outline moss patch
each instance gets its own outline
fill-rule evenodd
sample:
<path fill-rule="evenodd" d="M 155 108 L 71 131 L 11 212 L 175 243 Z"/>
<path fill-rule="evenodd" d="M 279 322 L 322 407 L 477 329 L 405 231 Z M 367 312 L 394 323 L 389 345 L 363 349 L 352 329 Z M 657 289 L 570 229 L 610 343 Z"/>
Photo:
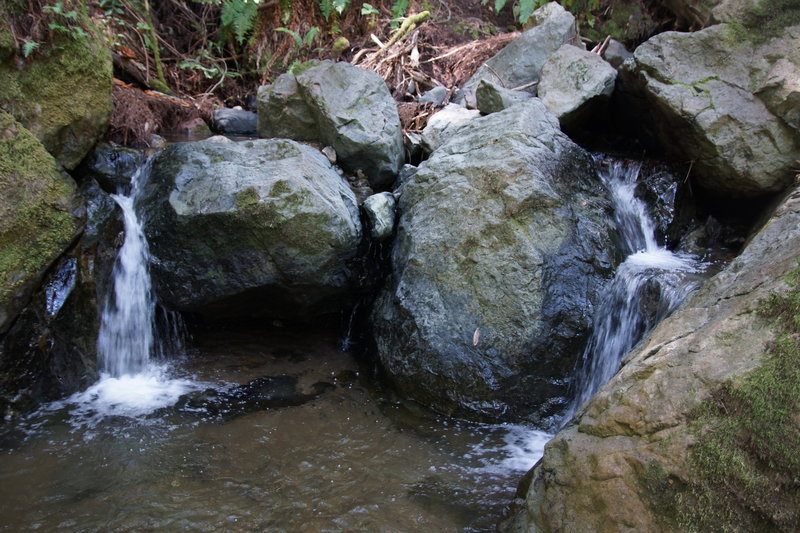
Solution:
<path fill-rule="evenodd" d="M 57 257 L 66 249 L 78 229 L 78 221 L 71 216 L 70 211 L 74 190 L 74 185 L 62 177 L 55 161 L 32 134 L 10 116 L 0 110 L 0 190 L 4 191 L 0 205 L 0 305 L 5 306 L 31 279 L 36 277 Z"/>
<path fill-rule="evenodd" d="M 28 128 L 65 167 L 73 168 L 105 131 L 112 109 L 111 93 L 112 89 L 112 64 L 107 50 L 100 43 L 87 40 L 76 41 L 62 36 L 58 38 L 58 46 L 35 60 L 30 59 L 20 71 L 15 66 L 13 60 L 0 62 L 0 107 Z"/>
<path fill-rule="evenodd" d="M 713 393 L 711 399 L 692 415 L 691 425 L 699 440 L 688 455 L 691 473 L 689 486 L 672 489 L 657 481 L 658 475 L 652 475 L 651 484 L 668 495 L 655 498 L 656 491 L 649 491 L 654 510 L 665 518 L 674 517 L 679 530 L 694 532 L 722 531 L 727 532 L 792 532 L 800 530 L 800 268 L 789 277 L 790 290 L 783 294 L 775 294 L 763 301 L 759 311 L 779 332 L 777 339 L 767 352 L 762 365 L 737 383 L 728 383 Z"/>

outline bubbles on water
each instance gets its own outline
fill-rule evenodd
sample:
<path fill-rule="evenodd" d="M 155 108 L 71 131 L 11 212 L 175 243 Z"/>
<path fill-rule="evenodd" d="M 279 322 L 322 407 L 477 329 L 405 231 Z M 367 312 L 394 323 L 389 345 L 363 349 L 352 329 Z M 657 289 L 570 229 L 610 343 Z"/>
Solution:
<path fill-rule="evenodd" d="M 501 424 L 487 427 L 491 429 L 490 435 L 475 446 L 469 455 L 480 465 L 472 469 L 473 473 L 505 476 L 527 471 L 543 456 L 545 444 L 551 439 L 553 435 L 518 424 Z M 497 436 L 499 436 L 502 442 L 498 442 Z"/>

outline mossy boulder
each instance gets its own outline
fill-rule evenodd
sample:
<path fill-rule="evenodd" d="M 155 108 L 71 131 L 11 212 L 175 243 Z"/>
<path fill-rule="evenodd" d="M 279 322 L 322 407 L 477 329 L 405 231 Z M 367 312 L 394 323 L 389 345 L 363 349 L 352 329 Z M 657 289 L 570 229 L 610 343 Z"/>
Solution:
<path fill-rule="evenodd" d="M 105 132 L 112 112 L 112 61 L 108 51 L 98 39 L 73 39 L 57 35 L 55 41 L 40 54 L 24 60 L 12 54 L 0 54 L 0 108 L 10 114 L 35 135 L 63 167 L 69 170 L 74 169 Z"/>
<path fill-rule="evenodd" d="M 558 121 L 536 97 L 504 110 L 471 120 L 459 128 L 404 182 L 398 208 L 400 214 L 392 256 L 392 271 L 371 315 L 373 338 L 381 368 L 400 393 L 438 411 L 476 419 L 528 419 L 543 426 L 565 405 L 569 376 L 586 343 L 599 293 L 616 266 L 615 231 L 608 194 L 597 176 L 591 157 L 560 132 Z"/>
<path fill-rule="evenodd" d="M 800 153 L 800 133 L 793 124 L 797 119 L 797 113 L 782 114 L 787 110 L 786 101 L 800 97 L 794 74 L 800 64 L 800 24 L 781 29 L 776 37 L 768 37 L 757 28 L 747 29 L 736 23 L 717 24 L 695 33 L 666 32 L 653 37 L 635 50 L 633 62 L 627 62 L 622 69 L 627 89 L 642 96 L 646 104 L 643 124 L 675 160 L 691 162 L 690 177 L 695 185 L 717 196 L 742 198 L 763 196 L 780 192 L 792 183 Z M 767 39 L 761 42 L 751 39 L 759 35 Z"/>
<path fill-rule="evenodd" d="M 215 318 L 257 316 L 301 320 L 338 312 L 350 304 L 349 297 L 357 281 L 351 265 L 362 236 L 356 197 L 341 176 L 321 152 L 293 141 L 278 139 L 234 142 L 218 137 L 199 142 L 174 144 L 162 151 L 153 162 L 152 172 L 139 203 L 152 256 L 151 272 L 158 297 L 166 306 Z"/>
<path fill-rule="evenodd" d="M 797 270 L 800 253 L 800 194 L 795 190 L 777 208 L 771 217 L 751 239 L 742 254 L 685 301 L 627 356 L 625 365 L 546 446 L 544 456 L 522 486 L 515 511 L 500 530 L 504 532 L 589 531 L 598 532 L 640 531 L 657 532 L 688 531 L 796 531 L 800 520 L 800 492 L 797 485 L 800 437 L 797 366 L 800 354 L 797 338 L 800 310 Z M 785 308 L 784 318 L 762 312 L 767 308 Z M 792 273 L 794 287 L 786 282 Z"/>
<path fill-rule="evenodd" d="M 82 229 L 82 204 L 75 192 L 76 187 L 72 179 L 61 173 L 56 162 L 34 135 L 7 113 L 0 111 L 0 188 L 3 192 L 0 204 L 0 333 L 7 329 L 19 311 L 25 306 L 47 270 L 70 245 Z"/>

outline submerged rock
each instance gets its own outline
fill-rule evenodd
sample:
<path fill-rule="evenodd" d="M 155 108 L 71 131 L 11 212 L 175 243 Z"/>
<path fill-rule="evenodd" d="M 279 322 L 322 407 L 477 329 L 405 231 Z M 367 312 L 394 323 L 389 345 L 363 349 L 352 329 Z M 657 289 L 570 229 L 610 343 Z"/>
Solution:
<path fill-rule="evenodd" d="M 99 143 L 79 167 L 80 174 L 86 178 L 95 179 L 105 191 L 111 194 L 127 191 L 130 187 L 131 179 L 137 170 L 145 160 L 145 155 L 143 151 L 131 148 L 117 146 L 106 143 Z"/>
<path fill-rule="evenodd" d="M 279 77 L 274 84 L 260 88 L 258 93 L 259 117 L 258 134 L 263 137 L 282 137 L 304 141 L 318 141 L 334 148 L 342 167 L 355 174 L 359 169 L 366 174 L 373 188 L 384 189 L 390 187 L 405 159 L 402 131 L 396 104 L 382 79 L 375 73 L 341 62 L 322 61 L 314 64 L 297 76 L 288 72 Z"/>
<path fill-rule="evenodd" d="M 481 80 L 487 80 L 508 89 L 512 89 L 538 81 L 541 70 L 548 58 L 565 43 L 573 42 L 577 44 L 578 39 L 574 16 L 554 1 L 536 10 L 531 16 L 534 26 L 510 43 L 478 69 L 474 75 L 465 83 L 464 88 L 472 91 L 476 90 Z M 529 86 L 526 90 L 532 94 L 536 94 L 536 84 Z"/>
<path fill-rule="evenodd" d="M 698 480 L 689 459 L 699 437 L 714 431 L 698 416 L 700 405 L 713 397 L 719 402 L 727 383 L 740 384 L 746 375 L 765 364 L 767 349 L 775 339 L 777 327 L 758 314 L 759 305 L 773 293 L 786 291 L 786 275 L 797 269 L 797 258 L 800 253 L 800 196 L 796 191 L 782 203 L 737 259 L 692 295 L 629 354 L 627 365 L 586 404 L 573 421 L 546 446 L 544 457 L 523 483 L 517 509 L 500 530 L 506 532 L 577 531 L 615 532 L 620 531 L 669 532 L 679 530 L 669 512 L 687 513 L 693 501 L 691 493 L 671 512 L 668 503 L 674 494 Z M 769 497 L 778 513 L 764 515 L 765 509 L 753 508 L 748 511 L 764 531 L 794 529 L 781 527 L 786 504 L 778 491 Z M 722 471 L 754 468 L 743 455 L 739 465 L 719 465 Z M 768 446 L 785 446 L 784 442 L 771 442 L 772 436 L 764 435 Z M 741 521 L 742 530 L 752 531 L 747 522 Z"/>
<path fill-rule="evenodd" d="M 172 144 L 155 158 L 152 173 L 141 200 L 147 236 L 153 258 L 151 271 L 158 298 L 170 308 L 200 313 L 211 317 L 262 316 L 291 319 L 304 319 L 335 312 L 347 306 L 354 275 L 348 263 L 355 255 L 362 235 L 356 199 L 346 183 L 321 152 L 289 140 L 260 140 L 235 143 L 221 137 L 199 142 Z"/>
<path fill-rule="evenodd" d="M 590 156 L 559 131 L 558 122 L 536 98 L 507 109 L 469 122 L 432 154 L 404 184 L 398 207 L 400 215 L 392 258 L 392 273 L 372 312 L 373 335 L 379 361 L 389 380 L 405 395 L 439 411 L 474 418 L 527 418 L 545 424 L 545 418 L 557 412 L 567 390 L 567 381 L 588 334 L 594 304 L 605 281 L 611 277 L 616 260 L 612 238 L 614 231 L 607 192 L 597 177 Z"/>
<path fill-rule="evenodd" d="M 800 135 L 781 114 L 785 110 L 781 99 L 773 99 L 772 87 L 780 93 L 786 85 L 779 73 L 787 70 L 786 63 L 800 66 L 800 26 L 782 29 L 773 36 L 759 34 L 759 29 L 743 30 L 737 24 L 719 24 L 694 33 L 665 32 L 654 37 L 636 49 L 633 62 L 626 63 L 626 86 L 644 95 L 654 134 L 672 156 L 681 161 L 692 161 L 691 175 L 697 185 L 718 195 L 733 197 L 755 197 L 782 191 L 793 181 L 796 160 L 800 158 Z"/>

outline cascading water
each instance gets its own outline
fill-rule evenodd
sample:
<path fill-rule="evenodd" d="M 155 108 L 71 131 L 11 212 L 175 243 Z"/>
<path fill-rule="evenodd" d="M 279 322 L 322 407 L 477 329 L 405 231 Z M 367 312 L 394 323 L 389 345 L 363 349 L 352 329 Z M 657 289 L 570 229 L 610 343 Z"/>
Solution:
<path fill-rule="evenodd" d="M 135 206 L 137 195 L 150 174 L 151 164 L 149 159 L 132 176 L 130 192 L 111 195 L 123 213 L 125 238 L 112 271 L 113 290 L 102 311 L 97 346 L 100 369 L 100 380 L 84 392 L 72 396 L 66 402 L 76 405 L 78 418 L 90 418 L 93 423 L 107 415 L 140 416 L 175 402 L 180 395 L 200 385 L 181 379 L 171 379 L 165 366 L 151 356 L 164 354 L 164 346 L 176 347 L 181 344 L 174 339 L 160 339 L 156 334 L 156 307 L 148 268 L 149 252 L 142 223 L 136 213 Z M 180 330 L 179 318 L 169 315 L 166 319 L 169 331 L 175 332 Z"/>
<path fill-rule="evenodd" d="M 642 201 L 634 195 L 641 164 L 624 162 L 614 160 L 600 170 L 600 176 L 612 194 L 616 221 L 627 257 L 618 269 L 595 313 L 593 333 L 584 352 L 575 376 L 574 398 L 562 421 L 567 422 L 584 403 L 617 372 L 625 355 L 649 330 L 679 305 L 698 283 L 690 274 L 701 271 L 699 261 L 691 256 L 672 252 L 657 245 L 654 226 Z"/>

